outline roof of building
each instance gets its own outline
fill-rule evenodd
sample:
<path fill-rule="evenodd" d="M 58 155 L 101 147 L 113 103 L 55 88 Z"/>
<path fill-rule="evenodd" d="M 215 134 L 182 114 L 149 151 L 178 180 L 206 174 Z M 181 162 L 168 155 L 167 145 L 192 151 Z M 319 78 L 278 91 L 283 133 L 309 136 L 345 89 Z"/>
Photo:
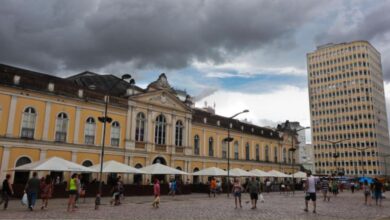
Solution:
<path fill-rule="evenodd" d="M 7 65 L 0 64 L 0 83 L 5 85 L 42 92 L 51 93 L 57 95 L 61 95 L 74 98 L 79 98 L 78 93 L 79 89 L 83 89 L 83 95 L 82 99 L 91 100 L 95 100 L 101 102 L 104 100 L 104 95 L 107 88 L 118 80 L 122 80 L 117 77 L 112 75 L 99 75 L 99 74 L 87 71 L 64 79 L 56 76 L 45 74 Z M 227 129 L 230 123 L 232 126 L 232 130 L 252 135 L 260 136 L 273 139 L 280 139 L 279 132 L 268 128 L 262 127 L 247 123 L 234 119 L 214 114 L 198 108 L 192 108 L 193 116 L 193 122 L 200 123 Z M 125 90 L 129 87 L 129 83 L 122 81 L 119 86 L 115 88 L 111 95 L 110 102 L 112 104 L 118 104 L 123 106 L 127 106 L 127 98 L 123 97 Z M 161 74 L 159 79 L 149 84 L 148 88 L 152 87 L 156 89 L 166 89 L 172 91 L 174 91 L 167 81 L 165 74 Z M 54 91 L 49 91 L 48 86 L 49 83 L 54 83 Z M 16 75 L 20 77 L 20 81 L 17 85 L 13 82 Z M 97 87 L 93 90 L 87 88 L 91 85 L 95 85 Z M 203 122 L 206 117 L 207 123 Z M 138 87 L 135 88 L 137 89 L 144 91 Z M 177 95 L 175 91 L 173 95 Z"/>
<path fill-rule="evenodd" d="M 202 109 L 197 108 L 193 108 L 193 122 L 198 123 L 206 124 L 212 126 L 221 127 L 227 129 L 230 123 L 232 126 L 233 131 L 241 132 L 252 135 L 260 136 L 268 138 L 280 140 L 279 132 L 273 130 L 268 128 L 258 126 L 251 124 L 245 123 L 235 119 L 230 119 L 230 118 L 214 114 Z M 204 122 L 206 117 L 206 123 Z"/>

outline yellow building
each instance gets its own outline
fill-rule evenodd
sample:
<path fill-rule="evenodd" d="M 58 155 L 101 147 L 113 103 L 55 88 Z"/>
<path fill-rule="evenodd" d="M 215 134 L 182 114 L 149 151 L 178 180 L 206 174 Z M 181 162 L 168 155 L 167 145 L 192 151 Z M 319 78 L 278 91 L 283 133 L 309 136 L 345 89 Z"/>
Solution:
<path fill-rule="evenodd" d="M 386 168 L 383 156 L 389 155 L 390 151 L 388 129 L 380 53 L 368 41 L 355 41 L 350 43 L 330 44 L 318 47 L 315 51 L 307 54 L 308 74 L 312 133 L 312 144 L 314 148 L 315 160 L 315 165 L 317 172 L 322 174 L 341 173 L 348 175 L 385 175 Z"/>
<path fill-rule="evenodd" d="M 230 146 L 231 168 L 271 170 L 276 169 L 288 173 L 292 172 L 291 160 L 288 151 L 291 147 L 291 137 L 284 133 L 231 119 L 211 113 L 202 109 L 195 108 L 189 96 L 183 101 L 169 84 L 164 73 L 144 90 L 111 75 L 101 75 L 90 72 L 84 72 L 68 78 L 61 78 L 5 65 L 0 65 L 0 152 L 1 176 L 3 177 L 8 170 L 24 164 L 56 156 L 88 166 L 99 164 L 103 135 L 103 124 L 97 118 L 104 115 L 105 101 L 109 98 L 108 114 L 112 119 L 111 123 L 107 124 L 104 161 L 115 160 L 139 168 L 158 162 L 189 172 L 213 166 L 227 169 L 227 142 L 223 141 L 227 137 L 228 125 L 234 139 Z M 24 182 L 29 174 L 20 172 L 15 174 L 15 182 Z M 134 178 L 128 177 L 127 181 L 132 182 Z M 107 96 L 107 90 L 111 90 L 110 97 Z M 136 182 L 140 176 L 134 176 Z"/>

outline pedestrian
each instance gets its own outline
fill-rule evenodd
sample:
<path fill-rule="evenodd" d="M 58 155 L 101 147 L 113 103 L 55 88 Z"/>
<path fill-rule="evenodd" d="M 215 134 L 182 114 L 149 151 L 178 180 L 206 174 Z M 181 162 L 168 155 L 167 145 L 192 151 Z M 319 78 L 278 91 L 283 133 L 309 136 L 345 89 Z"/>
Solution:
<path fill-rule="evenodd" d="M 1 193 L 1 197 L 0 206 L 4 201 L 4 210 L 6 210 L 8 206 L 9 199 L 14 193 L 12 186 L 10 182 L 11 175 L 9 174 L 7 174 L 6 177 L 3 182 L 2 187 Z"/>
<path fill-rule="evenodd" d="M 235 177 L 234 182 L 232 188 L 232 192 L 235 198 L 235 208 L 237 209 L 239 203 L 240 208 L 242 208 L 241 198 L 242 188 L 242 187 L 237 177 L 236 179 Z"/>
<path fill-rule="evenodd" d="M 367 205 L 367 202 L 370 206 L 371 205 L 371 201 L 372 199 L 370 197 L 371 193 L 371 189 L 370 185 L 369 185 L 367 180 L 364 180 L 363 190 L 364 194 L 365 201 L 365 205 Z"/>
<path fill-rule="evenodd" d="M 116 205 L 114 206 L 119 205 L 120 190 L 119 189 L 119 182 L 117 181 L 116 180 L 113 184 L 113 186 L 111 190 L 112 198 L 110 202 L 111 206 L 113 204 Z"/>
<path fill-rule="evenodd" d="M 119 204 L 121 204 L 121 200 L 125 198 L 124 195 L 124 189 L 125 191 L 123 182 L 120 175 L 118 178 L 118 182 L 119 198 Z"/>
<path fill-rule="evenodd" d="M 251 209 L 256 209 L 257 207 L 258 194 L 260 194 L 260 187 L 259 182 L 254 178 L 256 177 L 251 177 L 251 179 L 248 183 L 246 188 L 246 192 L 247 191 L 249 192 L 252 206 Z"/>
<path fill-rule="evenodd" d="M 27 193 L 28 201 L 28 207 L 30 211 L 33 211 L 36 201 L 39 192 L 40 186 L 40 179 L 39 181 L 37 172 L 33 172 L 32 178 L 29 179 L 25 187 L 25 192 Z"/>
<path fill-rule="evenodd" d="M 355 184 L 353 181 L 350 186 L 351 192 L 353 194 L 355 190 Z"/>
<path fill-rule="evenodd" d="M 329 203 L 330 199 L 330 195 L 328 194 L 329 188 L 329 184 L 328 180 L 324 177 L 323 176 L 321 183 L 321 188 L 323 196 L 323 201 L 326 201 L 326 199 Z"/>
<path fill-rule="evenodd" d="M 214 198 L 216 195 L 216 188 L 217 186 L 216 181 L 214 177 L 212 177 L 212 179 L 210 183 L 210 190 L 209 197 L 211 197 L 211 194 L 214 194 Z"/>
<path fill-rule="evenodd" d="M 81 174 L 77 174 L 76 182 L 77 188 L 77 193 L 75 199 L 74 207 L 77 208 L 78 208 L 79 200 L 81 193 L 82 189 L 81 182 Z"/>
<path fill-rule="evenodd" d="M 313 213 L 316 213 L 316 185 L 318 181 L 318 177 L 315 177 L 311 175 L 311 171 L 308 171 L 307 173 L 306 188 L 305 204 L 305 208 L 304 211 L 307 212 L 308 212 L 308 204 L 311 199 L 313 203 Z"/>
<path fill-rule="evenodd" d="M 266 181 L 266 188 L 268 194 L 271 190 L 271 182 L 268 178 Z"/>
<path fill-rule="evenodd" d="M 41 185 L 41 194 L 42 204 L 41 208 L 42 210 L 46 208 L 47 208 L 48 204 L 48 199 L 52 197 L 53 187 L 53 185 L 52 180 L 50 175 L 46 175 L 46 177 Z"/>
<path fill-rule="evenodd" d="M 332 185 L 331 183 L 332 187 L 332 192 L 335 197 L 338 195 L 338 190 L 339 192 L 338 185 L 338 184 L 336 180 L 334 178 L 332 181 Z"/>
<path fill-rule="evenodd" d="M 70 211 L 75 211 L 75 201 L 78 190 L 77 185 L 77 180 L 78 176 L 77 174 L 73 174 L 71 177 L 71 178 L 67 187 L 67 189 L 69 192 L 68 208 L 67 209 L 68 213 Z"/>
<path fill-rule="evenodd" d="M 156 178 L 155 180 L 153 190 L 154 188 L 154 200 L 152 204 L 153 207 L 158 208 L 159 208 L 160 198 L 160 184 L 158 179 Z"/>
<path fill-rule="evenodd" d="M 217 180 L 217 183 L 216 190 L 218 194 L 219 195 L 222 191 L 222 185 L 221 181 Z"/>
<path fill-rule="evenodd" d="M 382 197 L 383 185 L 376 177 L 374 180 L 374 193 L 376 204 L 377 206 L 378 204 L 378 200 L 379 202 L 379 206 L 382 206 Z"/>

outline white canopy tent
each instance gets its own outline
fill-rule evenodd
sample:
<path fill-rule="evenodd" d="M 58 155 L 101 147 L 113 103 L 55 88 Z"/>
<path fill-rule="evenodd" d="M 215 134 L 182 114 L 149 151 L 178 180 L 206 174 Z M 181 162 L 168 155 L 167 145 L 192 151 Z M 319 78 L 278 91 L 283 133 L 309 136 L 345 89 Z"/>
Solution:
<path fill-rule="evenodd" d="M 215 167 L 210 167 L 205 169 L 192 173 L 194 174 L 191 175 L 198 176 L 227 176 L 227 172 L 219 168 Z"/>
<path fill-rule="evenodd" d="M 139 174 L 143 174 L 144 172 L 140 170 L 125 164 L 112 160 L 111 160 L 103 163 L 103 168 L 102 172 L 105 173 L 120 173 Z M 101 165 L 99 164 L 98 164 L 88 168 L 90 168 L 92 169 L 96 172 L 100 172 Z"/>
<path fill-rule="evenodd" d="M 252 173 L 257 177 L 270 177 L 269 173 L 266 172 L 258 169 L 254 169 L 249 172 Z"/>
<path fill-rule="evenodd" d="M 293 174 L 294 178 L 307 178 L 307 174 L 305 172 L 299 171 Z"/>
<path fill-rule="evenodd" d="M 235 169 L 231 169 L 229 172 L 229 175 L 233 177 L 249 177 L 254 176 L 256 175 L 252 173 L 239 168 L 233 168 Z"/>
<path fill-rule="evenodd" d="M 274 170 L 270 170 L 272 171 L 268 171 L 268 172 L 270 176 L 270 177 L 285 178 L 291 177 L 291 175 L 288 175 L 281 172 Z"/>
<path fill-rule="evenodd" d="M 19 171 L 43 171 L 74 172 L 95 172 L 94 170 L 89 168 L 70 161 L 57 157 L 52 157 L 47 159 L 46 159 L 27 164 L 17 167 L 10 170 Z"/>
<path fill-rule="evenodd" d="M 139 170 L 146 174 L 157 175 L 166 175 L 164 174 L 171 175 L 188 175 L 188 173 L 182 171 L 165 165 L 163 165 L 159 163 L 155 163 L 155 164 L 150 165 L 142 168 Z"/>

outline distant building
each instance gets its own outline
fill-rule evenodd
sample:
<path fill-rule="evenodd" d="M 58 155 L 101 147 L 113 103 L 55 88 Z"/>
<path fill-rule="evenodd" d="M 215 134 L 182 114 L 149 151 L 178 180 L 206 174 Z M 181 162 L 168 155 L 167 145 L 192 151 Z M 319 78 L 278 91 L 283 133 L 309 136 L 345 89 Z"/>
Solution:
<path fill-rule="evenodd" d="M 325 174 L 365 175 L 384 175 L 386 169 L 383 156 L 390 154 L 389 137 L 381 60 L 381 54 L 367 41 L 354 41 L 352 42 L 319 46 L 316 50 L 307 54 L 308 83 L 312 134 L 312 143 L 314 150 L 315 166 L 318 173 Z"/>
<path fill-rule="evenodd" d="M 310 144 L 306 144 L 302 146 L 300 146 L 299 151 L 299 159 L 300 159 L 299 163 L 306 169 L 312 171 L 312 173 L 315 173 L 315 166 L 314 153 L 313 146 Z"/>

